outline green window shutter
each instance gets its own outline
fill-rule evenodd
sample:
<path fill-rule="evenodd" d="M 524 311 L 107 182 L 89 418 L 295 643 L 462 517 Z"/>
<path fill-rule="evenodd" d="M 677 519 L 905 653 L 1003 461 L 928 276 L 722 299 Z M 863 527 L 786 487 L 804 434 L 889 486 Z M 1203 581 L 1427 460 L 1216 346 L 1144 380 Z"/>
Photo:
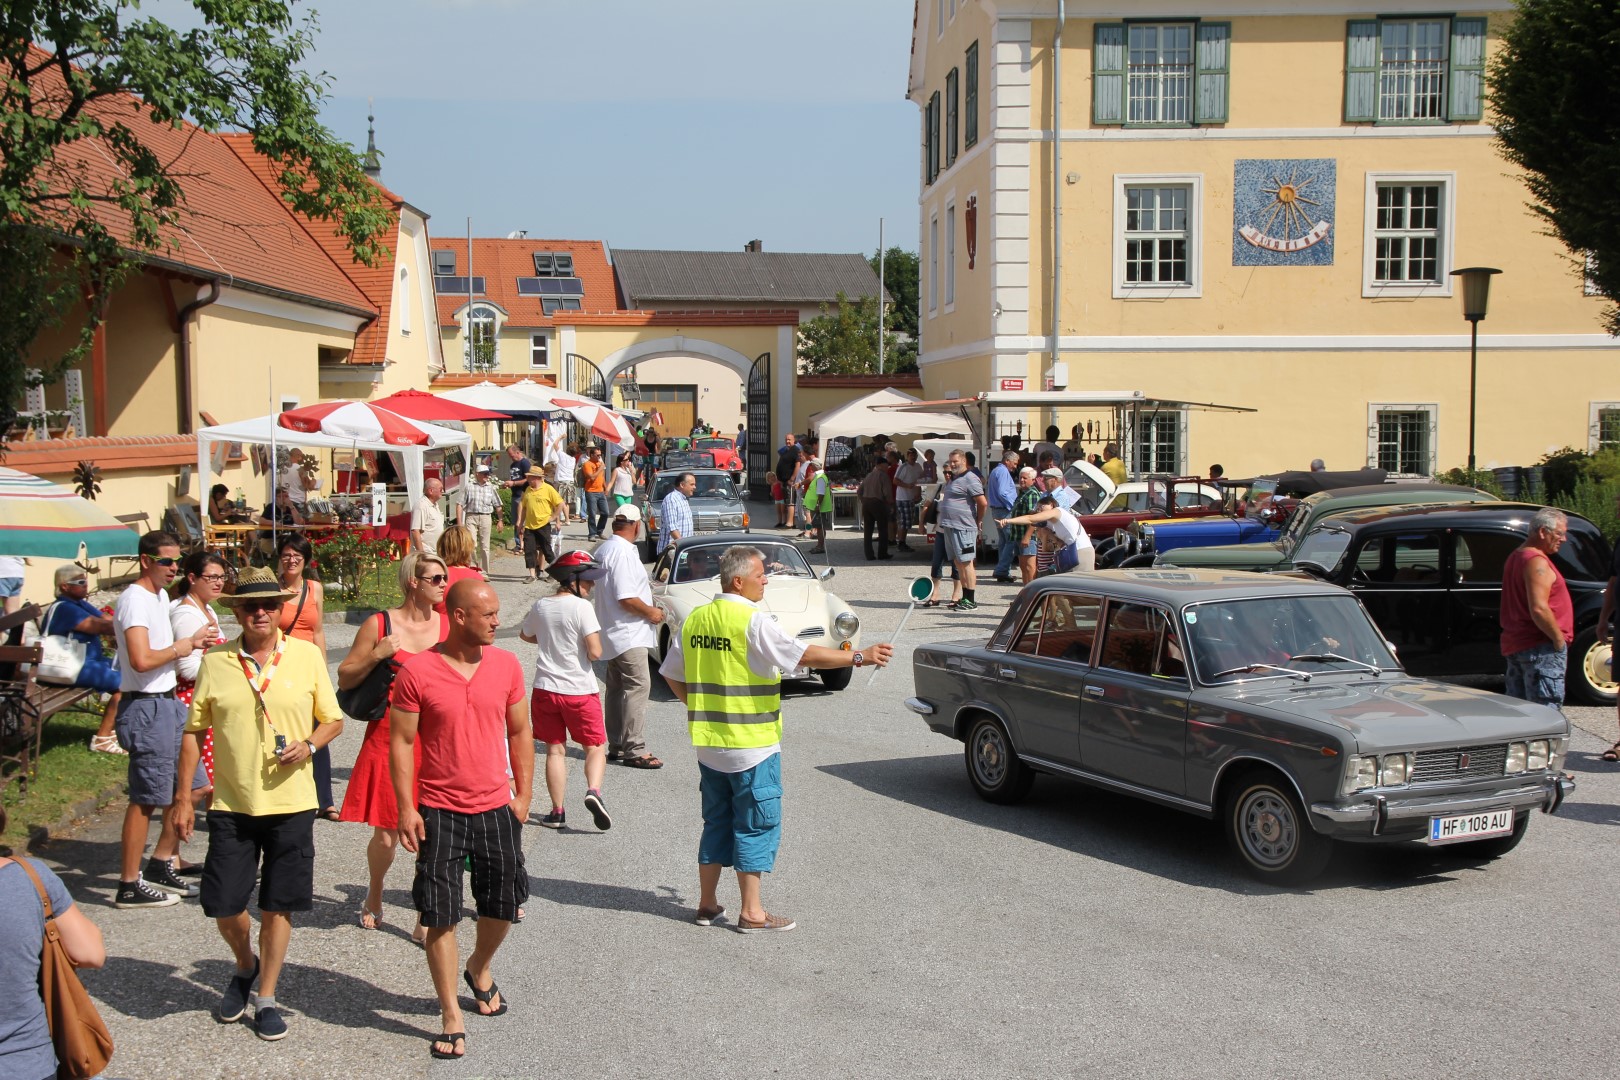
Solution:
<path fill-rule="evenodd" d="M 1483 90 L 1487 25 L 1485 18 L 1453 18 L 1451 26 L 1449 74 L 1448 115 L 1451 121 L 1476 120 L 1483 120 Z"/>
<path fill-rule="evenodd" d="M 964 88 L 964 148 L 970 148 L 975 145 L 978 139 L 978 42 L 974 41 L 967 49 L 964 63 L 966 84 Z"/>
<path fill-rule="evenodd" d="M 1378 65 L 1380 49 L 1379 23 L 1375 20 L 1350 20 L 1347 25 L 1346 67 L 1344 105 L 1344 120 L 1349 123 L 1372 122 L 1377 119 L 1378 95 Z"/>
<path fill-rule="evenodd" d="M 927 182 L 931 184 L 937 179 L 940 169 L 940 142 L 941 96 L 937 90 L 931 97 L 928 108 L 927 157 Z"/>
<path fill-rule="evenodd" d="M 1093 123 L 1101 125 L 1119 125 L 1124 123 L 1124 102 L 1126 58 L 1125 27 L 1123 23 L 1097 23 L 1094 28 L 1093 69 Z"/>
<path fill-rule="evenodd" d="M 1195 55 L 1196 80 L 1194 122 L 1200 124 L 1226 123 L 1228 118 L 1229 82 L 1230 24 L 1222 22 L 1200 22 L 1197 28 Z"/>
<path fill-rule="evenodd" d="M 946 77 L 945 134 L 945 167 L 953 165 L 957 157 L 959 122 L 959 77 L 957 68 L 951 68 Z"/>

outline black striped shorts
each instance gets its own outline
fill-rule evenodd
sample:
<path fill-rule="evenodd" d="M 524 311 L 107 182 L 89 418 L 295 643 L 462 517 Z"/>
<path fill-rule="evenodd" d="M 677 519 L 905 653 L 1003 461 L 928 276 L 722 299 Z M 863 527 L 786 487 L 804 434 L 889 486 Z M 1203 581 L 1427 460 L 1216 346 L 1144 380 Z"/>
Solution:
<path fill-rule="evenodd" d="M 418 807 L 427 833 L 418 851 L 411 897 L 425 927 L 456 926 L 462 915 L 464 861 L 471 861 L 473 902 L 479 916 L 516 922 L 519 907 L 529 899 L 528 878 L 521 844 L 522 824 L 506 804 L 488 811 L 470 814 L 426 806 Z"/>

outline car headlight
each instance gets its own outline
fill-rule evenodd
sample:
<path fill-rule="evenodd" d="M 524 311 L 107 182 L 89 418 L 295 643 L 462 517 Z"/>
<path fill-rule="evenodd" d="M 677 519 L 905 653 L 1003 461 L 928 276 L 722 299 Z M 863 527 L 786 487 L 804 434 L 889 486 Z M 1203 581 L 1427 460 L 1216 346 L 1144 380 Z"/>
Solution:
<path fill-rule="evenodd" d="M 1405 785 L 1411 772 L 1412 758 L 1409 754 L 1385 755 L 1381 760 L 1381 767 L 1379 771 L 1379 785 L 1384 787 Z"/>
<path fill-rule="evenodd" d="M 1549 740 L 1542 739 L 1530 741 L 1527 746 L 1527 770 L 1532 771 L 1538 771 L 1548 768 L 1551 754 L 1551 748 Z"/>
<path fill-rule="evenodd" d="M 1377 786 L 1379 770 L 1377 757 L 1371 756 L 1351 756 L 1347 762 L 1347 767 L 1342 794 L 1351 794 L 1358 791 Z"/>
<path fill-rule="evenodd" d="M 1526 772 L 1528 758 L 1528 748 L 1526 743 L 1522 742 L 1509 743 L 1504 769 L 1504 773 L 1509 775 Z"/>
<path fill-rule="evenodd" d="M 1113 537 L 1115 544 L 1125 544 L 1130 538 L 1130 531 L 1124 528 L 1117 528 Z"/>
<path fill-rule="evenodd" d="M 853 612 L 841 612 L 835 619 L 833 628 L 834 636 L 841 640 L 845 640 L 853 638 L 860 628 L 860 620 Z"/>

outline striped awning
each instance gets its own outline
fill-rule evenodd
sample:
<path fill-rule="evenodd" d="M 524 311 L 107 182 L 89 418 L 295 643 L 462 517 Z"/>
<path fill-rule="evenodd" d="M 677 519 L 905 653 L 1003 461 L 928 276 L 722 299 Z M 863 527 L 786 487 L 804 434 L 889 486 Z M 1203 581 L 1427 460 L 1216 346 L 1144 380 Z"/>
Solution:
<path fill-rule="evenodd" d="M 138 538 L 132 530 L 96 504 L 77 495 L 73 490 L 16 469 L 0 467 L 0 555 L 65 559 L 78 559 L 82 543 L 89 558 L 136 554 Z"/>

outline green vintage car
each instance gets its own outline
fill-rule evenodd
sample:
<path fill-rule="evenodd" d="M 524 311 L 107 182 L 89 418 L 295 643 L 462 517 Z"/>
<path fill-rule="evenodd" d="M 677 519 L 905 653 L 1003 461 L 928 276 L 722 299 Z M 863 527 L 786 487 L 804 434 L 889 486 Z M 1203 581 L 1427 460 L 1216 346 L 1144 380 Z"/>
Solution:
<path fill-rule="evenodd" d="M 1275 541 L 1214 546 L 1181 546 L 1162 552 L 1154 558 L 1153 565 L 1186 568 L 1209 568 L 1256 571 L 1288 570 L 1293 567 L 1293 555 L 1300 540 L 1314 525 L 1327 518 L 1357 510 L 1406 505 L 1499 501 L 1487 492 L 1465 486 L 1419 483 L 1385 483 L 1318 492 L 1303 499 L 1293 511 L 1281 535 Z"/>

